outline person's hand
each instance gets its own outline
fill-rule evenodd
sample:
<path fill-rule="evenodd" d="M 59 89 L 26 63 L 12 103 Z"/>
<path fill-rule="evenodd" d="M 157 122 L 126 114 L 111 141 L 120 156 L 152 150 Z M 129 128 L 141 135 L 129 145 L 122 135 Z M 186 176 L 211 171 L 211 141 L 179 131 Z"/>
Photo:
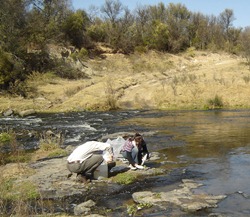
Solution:
<path fill-rule="evenodd" d="M 110 152 L 105 152 L 103 155 L 103 157 L 105 161 L 105 162 L 109 163 L 107 162 L 112 162 L 113 160 L 113 154 L 109 153 Z"/>
<path fill-rule="evenodd" d="M 113 161 L 113 155 L 110 155 L 106 160 L 107 163 L 109 163 Z"/>

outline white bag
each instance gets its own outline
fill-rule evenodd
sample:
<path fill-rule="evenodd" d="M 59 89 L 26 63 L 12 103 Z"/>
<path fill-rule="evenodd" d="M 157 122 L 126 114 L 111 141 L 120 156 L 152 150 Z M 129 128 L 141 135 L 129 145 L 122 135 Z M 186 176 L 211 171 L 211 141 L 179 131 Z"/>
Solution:
<path fill-rule="evenodd" d="M 108 139 L 107 142 L 108 143 L 112 146 L 114 154 L 114 159 L 116 159 L 121 156 L 120 152 L 122 148 L 125 143 L 126 140 L 122 138 L 124 137 L 119 137 L 116 139 L 112 140 Z"/>

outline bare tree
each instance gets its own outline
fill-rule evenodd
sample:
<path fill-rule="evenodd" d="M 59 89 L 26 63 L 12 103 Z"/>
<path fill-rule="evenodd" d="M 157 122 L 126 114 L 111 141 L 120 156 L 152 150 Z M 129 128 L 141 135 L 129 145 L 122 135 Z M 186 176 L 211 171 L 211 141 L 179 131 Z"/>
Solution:
<path fill-rule="evenodd" d="M 246 27 L 242 33 L 241 32 L 240 42 L 243 56 L 246 58 L 246 59 L 250 70 L 250 27 Z"/>
<path fill-rule="evenodd" d="M 103 6 L 101 8 L 101 12 L 104 14 L 105 18 L 109 19 L 112 22 L 110 23 L 115 23 L 121 14 L 123 12 L 124 8 L 122 4 L 119 0 L 105 0 L 105 2 Z"/>
<path fill-rule="evenodd" d="M 228 39 L 229 35 L 229 30 L 231 26 L 232 28 L 233 22 L 235 19 L 233 10 L 229 9 L 225 9 L 219 16 L 219 21 L 225 33 L 226 38 Z"/>

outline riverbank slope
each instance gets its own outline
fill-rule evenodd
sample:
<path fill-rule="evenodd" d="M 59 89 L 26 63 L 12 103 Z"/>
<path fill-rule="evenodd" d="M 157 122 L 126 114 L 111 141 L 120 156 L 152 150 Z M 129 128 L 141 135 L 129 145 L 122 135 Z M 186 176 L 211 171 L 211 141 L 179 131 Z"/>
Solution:
<path fill-rule="evenodd" d="M 74 80 L 60 79 L 49 74 L 42 75 L 34 74 L 29 79 L 28 84 L 31 90 L 27 98 L 20 97 L 0 96 L 0 111 L 4 111 L 10 109 L 17 111 L 29 109 L 33 109 L 38 112 L 59 112 L 93 110 L 105 110 L 117 108 L 127 109 L 205 109 L 220 106 L 227 108 L 250 108 L 250 90 L 249 86 L 250 78 L 250 72 L 245 60 L 239 56 L 222 53 L 215 53 L 190 50 L 190 51 L 177 55 L 167 54 L 151 51 L 145 54 L 134 54 L 130 55 L 114 54 L 111 52 L 105 52 L 100 57 L 87 60 L 79 69 L 86 74 L 86 79 Z"/>

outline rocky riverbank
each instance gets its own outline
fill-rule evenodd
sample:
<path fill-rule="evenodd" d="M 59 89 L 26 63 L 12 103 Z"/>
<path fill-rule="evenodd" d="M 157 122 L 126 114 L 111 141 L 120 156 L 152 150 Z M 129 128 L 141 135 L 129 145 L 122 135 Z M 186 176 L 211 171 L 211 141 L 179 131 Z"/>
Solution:
<path fill-rule="evenodd" d="M 204 193 L 194 193 L 193 189 L 197 188 L 202 184 L 192 180 L 196 176 L 188 172 L 184 169 L 170 170 L 162 169 L 161 165 L 174 163 L 167 161 L 167 158 L 159 153 L 153 153 L 150 161 L 146 162 L 144 170 L 132 171 L 128 169 L 127 164 L 118 160 L 116 165 L 112 170 L 109 178 L 101 178 L 84 185 L 84 184 L 76 182 L 75 176 L 68 177 L 69 172 L 66 168 L 66 157 L 49 159 L 45 159 L 31 163 L 9 164 L 0 167 L 1 174 L 2 178 L 14 178 L 17 186 L 24 182 L 33 183 L 37 188 L 42 202 L 36 204 L 36 211 L 45 214 L 70 215 L 90 215 L 99 214 L 99 216 L 117 216 L 117 212 L 122 212 L 124 216 L 131 215 L 137 213 L 148 213 L 157 211 L 162 212 L 172 206 L 177 206 L 180 211 L 189 215 L 190 212 L 198 212 L 207 208 L 216 207 L 217 203 L 225 198 L 225 195 L 208 195 Z M 166 192 L 152 192 L 147 190 L 151 186 L 162 182 L 167 185 L 174 185 L 175 188 Z M 132 176 L 136 178 L 130 183 L 126 184 L 122 184 L 116 181 L 115 177 L 122 173 L 124 178 Z M 127 204 L 121 199 L 125 193 L 129 199 L 134 200 L 134 204 Z M 115 197 L 116 203 L 120 203 L 120 208 L 115 204 L 108 204 L 107 201 L 111 200 Z"/>

